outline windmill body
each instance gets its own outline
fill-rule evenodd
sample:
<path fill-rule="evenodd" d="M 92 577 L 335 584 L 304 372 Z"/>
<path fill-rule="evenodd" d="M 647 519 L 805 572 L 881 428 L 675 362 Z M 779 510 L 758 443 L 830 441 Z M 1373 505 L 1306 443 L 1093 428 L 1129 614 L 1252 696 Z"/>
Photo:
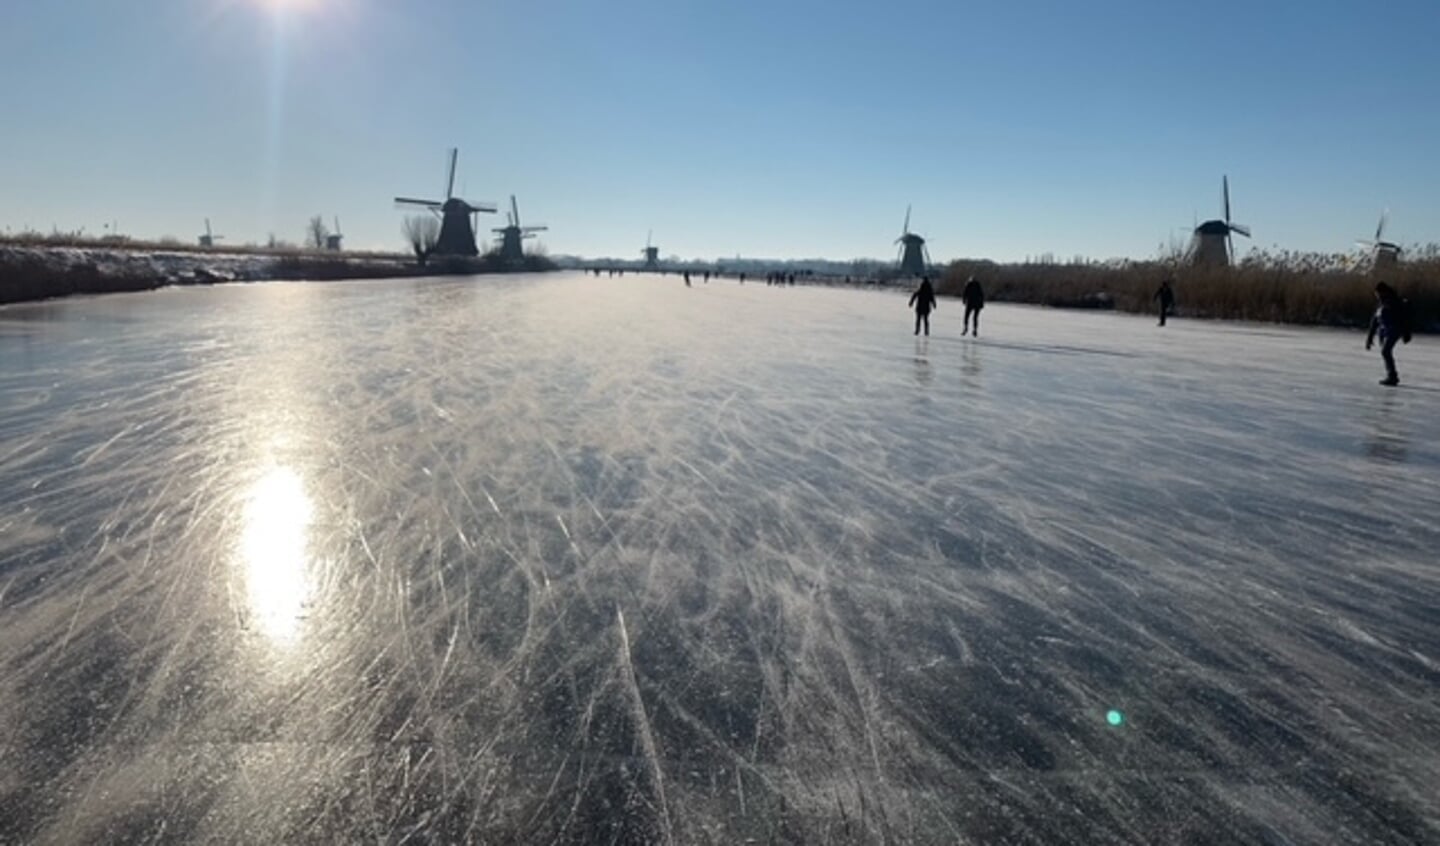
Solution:
<path fill-rule="evenodd" d="M 491 230 L 500 235 L 499 244 L 500 257 L 507 262 L 522 263 L 524 256 L 523 241 L 534 238 L 538 232 L 547 231 L 548 227 L 541 225 L 525 227 L 520 225 L 518 206 L 515 196 L 511 195 L 512 210 L 508 214 L 508 226 Z"/>
<path fill-rule="evenodd" d="M 326 236 L 326 249 L 332 251 L 342 251 L 343 235 L 340 226 L 338 215 L 335 219 L 335 227 L 334 231 Z"/>
<path fill-rule="evenodd" d="M 894 242 L 900 246 L 898 256 L 898 271 L 903 276 L 924 276 L 929 261 L 924 238 L 909 231 L 910 208 L 908 207 L 902 230 L 902 235 Z"/>
<path fill-rule="evenodd" d="M 647 245 L 642 251 L 645 261 L 643 269 L 647 271 L 659 271 L 659 266 L 658 258 L 659 252 L 659 248 L 651 245 L 651 239 L 653 232 L 647 234 Z"/>
<path fill-rule="evenodd" d="M 1372 272 L 1386 272 L 1397 268 L 1401 258 L 1401 248 L 1397 245 L 1386 241 L 1375 245 L 1372 257 Z"/>
<path fill-rule="evenodd" d="M 471 216 L 479 213 L 493 213 L 497 210 L 495 204 L 473 203 L 454 197 L 453 191 L 459 149 L 452 149 L 445 201 L 424 200 L 397 196 L 394 203 L 401 206 L 425 208 L 441 217 L 441 229 L 432 254 L 438 256 L 456 256 L 473 257 L 479 254 Z"/>
<path fill-rule="evenodd" d="M 1384 273 L 1396 269 L 1400 261 L 1402 250 L 1398 244 L 1383 239 L 1384 230 L 1388 222 L 1388 209 L 1382 213 L 1373 241 L 1357 241 L 1358 246 L 1370 248 L 1370 269 L 1372 273 Z"/>
<path fill-rule="evenodd" d="M 1228 177 L 1222 177 L 1222 186 L 1224 219 L 1216 219 L 1203 222 L 1194 229 L 1191 245 L 1188 252 L 1191 265 L 1199 267 L 1229 267 L 1234 260 L 1233 233 L 1249 238 L 1251 233 L 1249 227 L 1231 222 Z"/>
<path fill-rule="evenodd" d="M 1231 261 L 1230 246 L 1230 228 L 1224 221 L 1213 220 L 1202 223 L 1195 228 L 1190 251 L 1191 262 L 1196 266 L 1229 266 Z"/>
<path fill-rule="evenodd" d="M 224 236 L 213 234 L 210 221 L 207 217 L 205 220 L 205 234 L 198 236 L 198 243 L 201 248 L 213 248 L 218 240 L 222 240 Z"/>

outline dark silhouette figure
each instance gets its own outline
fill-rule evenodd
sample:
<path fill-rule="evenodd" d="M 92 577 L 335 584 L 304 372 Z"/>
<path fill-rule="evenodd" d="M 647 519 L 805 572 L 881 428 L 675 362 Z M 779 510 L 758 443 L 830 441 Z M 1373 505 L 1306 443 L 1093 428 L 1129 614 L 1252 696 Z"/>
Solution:
<path fill-rule="evenodd" d="M 972 331 L 972 319 L 973 321 L 973 334 L 978 337 L 980 313 L 985 304 L 985 298 L 982 286 L 976 277 L 970 276 L 963 290 L 961 298 L 964 306 L 962 337 Z"/>
<path fill-rule="evenodd" d="M 691 280 L 689 271 L 685 271 L 683 275 L 684 281 L 686 287 L 691 287 Z"/>
<path fill-rule="evenodd" d="M 920 335 L 923 323 L 924 335 L 929 336 L 929 315 L 931 311 L 937 308 L 936 298 L 928 277 L 924 277 L 920 285 L 910 298 L 909 305 L 914 308 L 916 315 L 915 335 Z"/>
<path fill-rule="evenodd" d="M 1386 282 L 1378 282 L 1375 287 L 1375 295 L 1379 303 L 1370 324 L 1365 346 L 1369 351 L 1378 332 L 1381 343 L 1381 353 L 1388 375 L 1379 383 L 1388 386 L 1399 385 L 1399 378 L 1393 354 L 1396 342 L 1410 343 L 1411 337 L 1408 315 L 1408 303 Z"/>
<path fill-rule="evenodd" d="M 1167 317 L 1174 308 L 1175 298 L 1171 279 L 1166 277 L 1152 298 L 1159 306 L 1159 319 L 1158 326 L 1166 326 Z"/>
<path fill-rule="evenodd" d="M 738 280 L 740 285 L 744 284 L 746 276 L 745 272 L 740 272 L 738 276 Z"/>
<path fill-rule="evenodd" d="M 708 284 L 710 277 L 710 271 L 707 270 L 703 272 L 703 280 L 705 284 Z"/>

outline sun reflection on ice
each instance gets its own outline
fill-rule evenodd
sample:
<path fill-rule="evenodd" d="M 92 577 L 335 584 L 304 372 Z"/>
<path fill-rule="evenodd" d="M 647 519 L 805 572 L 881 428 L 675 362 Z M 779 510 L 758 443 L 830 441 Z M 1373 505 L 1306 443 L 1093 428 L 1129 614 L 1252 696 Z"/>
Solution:
<path fill-rule="evenodd" d="M 241 562 L 247 586 L 250 618 L 255 626 L 273 641 L 286 644 L 296 638 L 309 591 L 308 531 L 313 517 L 313 506 L 299 475 L 291 468 L 277 467 L 267 472 L 250 489 L 244 505 L 244 525 L 240 545 Z"/>

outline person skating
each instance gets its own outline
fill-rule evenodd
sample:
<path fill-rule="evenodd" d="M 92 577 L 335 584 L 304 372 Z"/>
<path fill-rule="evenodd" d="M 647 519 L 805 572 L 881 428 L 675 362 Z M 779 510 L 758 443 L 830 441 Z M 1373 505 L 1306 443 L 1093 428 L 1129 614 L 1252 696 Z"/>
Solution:
<path fill-rule="evenodd" d="M 923 322 L 925 336 L 929 336 L 929 313 L 937 307 L 935 295 L 928 277 L 924 277 L 920 285 L 912 295 L 908 304 L 915 309 L 916 315 L 915 335 L 920 335 Z"/>
<path fill-rule="evenodd" d="M 1159 307 L 1159 326 L 1165 326 L 1168 314 L 1173 310 L 1175 299 L 1171 278 L 1166 277 L 1153 297 L 1153 301 L 1157 302 Z"/>
<path fill-rule="evenodd" d="M 986 303 L 982 286 L 976 277 L 970 276 L 962 292 L 961 300 L 964 304 L 963 327 L 962 336 L 971 333 L 972 319 L 974 336 L 978 337 L 980 313 Z"/>
<path fill-rule="evenodd" d="M 1396 342 L 1410 343 L 1411 331 L 1409 325 L 1407 303 L 1391 286 L 1382 281 L 1377 283 L 1374 289 L 1378 304 L 1371 321 L 1365 347 L 1370 350 L 1378 333 L 1381 343 L 1381 354 L 1388 375 L 1379 384 L 1389 386 L 1399 385 L 1399 378 L 1393 354 Z"/>

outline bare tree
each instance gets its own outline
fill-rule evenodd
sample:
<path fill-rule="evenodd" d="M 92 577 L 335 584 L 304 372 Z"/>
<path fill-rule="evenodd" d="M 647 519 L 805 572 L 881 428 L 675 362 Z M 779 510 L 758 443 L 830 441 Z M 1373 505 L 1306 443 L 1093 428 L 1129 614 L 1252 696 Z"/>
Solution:
<path fill-rule="evenodd" d="M 307 225 L 305 242 L 307 246 L 320 250 L 326 247 L 329 231 L 320 215 L 311 217 Z"/>
<path fill-rule="evenodd" d="M 438 243 L 441 229 L 440 221 L 432 215 L 415 215 L 406 217 L 402 226 L 402 231 L 415 254 L 419 265 L 425 266 L 430 255 Z"/>

